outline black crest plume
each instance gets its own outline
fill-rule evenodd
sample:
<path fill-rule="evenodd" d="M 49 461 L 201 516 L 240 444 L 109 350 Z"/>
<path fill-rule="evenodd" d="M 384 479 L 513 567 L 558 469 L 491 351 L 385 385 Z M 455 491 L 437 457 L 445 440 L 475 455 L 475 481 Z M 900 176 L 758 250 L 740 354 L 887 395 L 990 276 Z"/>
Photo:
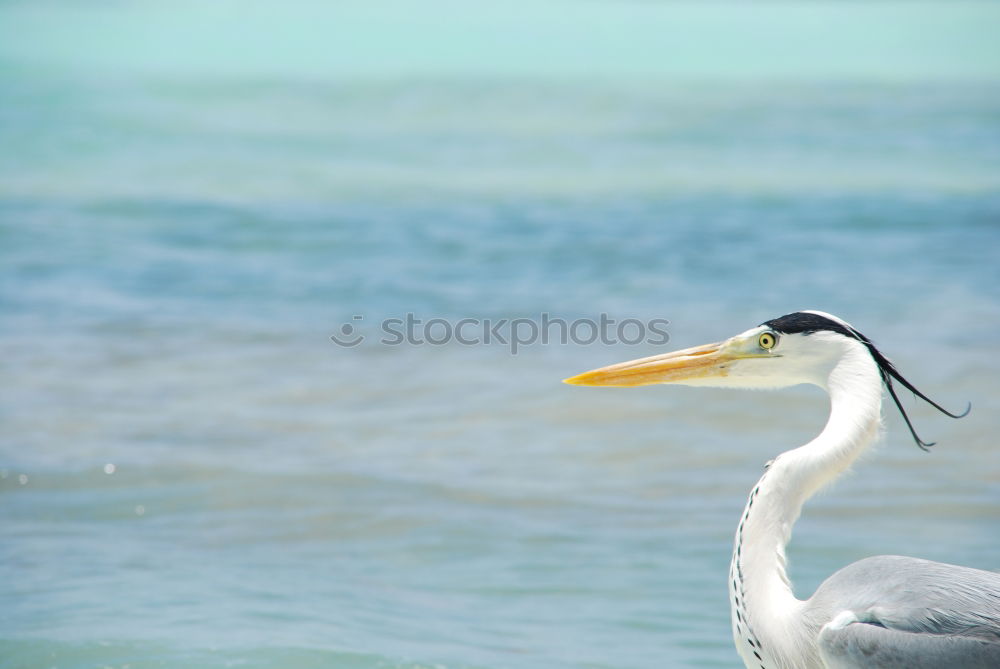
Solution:
<path fill-rule="evenodd" d="M 965 416 L 971 411 L 971 402 L 962 414 L 951 413 L 925 395 L 899 373 L 892 363 L 877 349 L 871 340 L 856 330 L 840 322 L 818 314 L 803 312 L 796 312 L 762 323 L 778 332 L 788 334 L 799 333 L 808 335 L 818 331 L 831 331 L 858 340 L 868 349 L 879 370 L 881 378 L 891 397 L 899 410 L 917 445 L 926 452 L 936 442 L 925 442 L 917 434 L 908 415 L 901 404 L 893 384 L 894 379 L 917 396 L 947 416 L 958 419 Z"/>

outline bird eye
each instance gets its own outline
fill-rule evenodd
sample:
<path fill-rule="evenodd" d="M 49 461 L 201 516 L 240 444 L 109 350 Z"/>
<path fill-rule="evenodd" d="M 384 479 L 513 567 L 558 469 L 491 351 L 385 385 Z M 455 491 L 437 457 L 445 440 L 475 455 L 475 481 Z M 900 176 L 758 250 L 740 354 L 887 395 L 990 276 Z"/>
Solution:
<path fill-rule="evenodd" d="M 777 339 L 776 334 L 769 332 L 765 332 L 760 335 L 758 341 L 760 347 L 766 350 L 770 350 L 775 346 Z"/>

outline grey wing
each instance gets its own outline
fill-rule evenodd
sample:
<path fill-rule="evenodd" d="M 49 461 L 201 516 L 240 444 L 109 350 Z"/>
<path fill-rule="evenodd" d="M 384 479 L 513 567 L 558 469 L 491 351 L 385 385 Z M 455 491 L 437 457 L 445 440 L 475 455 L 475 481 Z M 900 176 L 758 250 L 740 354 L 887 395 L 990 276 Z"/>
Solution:
<path fill-rule="evenodd" d="M 1000 574 L 912 558 L 881 556 L 860 561 L 840 570 L 823 583 L 808 603 L 808 614 L 819 628 L 819 650 L 824 663 L 832 669 L 916 669 L 936 667 L 961 667 L 971 669 L 1000 669 Z"/>
<path fill-rule="evenodd" d="M 820 655 L 827 669 L 939 669 L 949 667 L 967 669 L 1000 669 L 1000 644 L 977 638 L 904 631 L 883 627 L 876 623 L 854 622 L 838 628 L 824 627 L 819 636 Z"/>

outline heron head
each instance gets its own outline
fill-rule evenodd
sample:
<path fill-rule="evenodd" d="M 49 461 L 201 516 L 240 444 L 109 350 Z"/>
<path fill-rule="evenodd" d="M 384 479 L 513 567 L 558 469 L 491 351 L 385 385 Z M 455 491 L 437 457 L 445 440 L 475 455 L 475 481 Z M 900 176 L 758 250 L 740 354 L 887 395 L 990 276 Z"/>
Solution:
<path fill-rule="evenodd" d="M 942 412 L 956 418 L 968 414 L 952 414 L 928 398 L 907 381 L 869 339 L 838 317 L 820 311 L 799 311 L 773 319 L 723 341 L 602 367 L 565 379 L 565 383 L 575 385 L 623 387 L 660 384 L 738 388 L 778 388 L 802 384 L 824 385 L 833 367 L 849 353 L 870 356 L 877 368 L 882 380 L 903 416 L 918 445 L 924 448 L 933 445 L 918 438 L 895 392 L 893 379 Z"/>

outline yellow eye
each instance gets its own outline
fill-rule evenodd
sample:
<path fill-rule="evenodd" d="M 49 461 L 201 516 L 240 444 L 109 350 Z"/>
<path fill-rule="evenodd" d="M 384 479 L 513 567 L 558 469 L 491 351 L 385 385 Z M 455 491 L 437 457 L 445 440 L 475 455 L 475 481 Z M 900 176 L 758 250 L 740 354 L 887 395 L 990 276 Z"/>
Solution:
<path fill-rule="evenodd" d="M 766 350 L 772 349 L 776 343 L 776 335 L 770 332 L 765 332 L 760 335 L 758 341 L 760 347 Z"/>

